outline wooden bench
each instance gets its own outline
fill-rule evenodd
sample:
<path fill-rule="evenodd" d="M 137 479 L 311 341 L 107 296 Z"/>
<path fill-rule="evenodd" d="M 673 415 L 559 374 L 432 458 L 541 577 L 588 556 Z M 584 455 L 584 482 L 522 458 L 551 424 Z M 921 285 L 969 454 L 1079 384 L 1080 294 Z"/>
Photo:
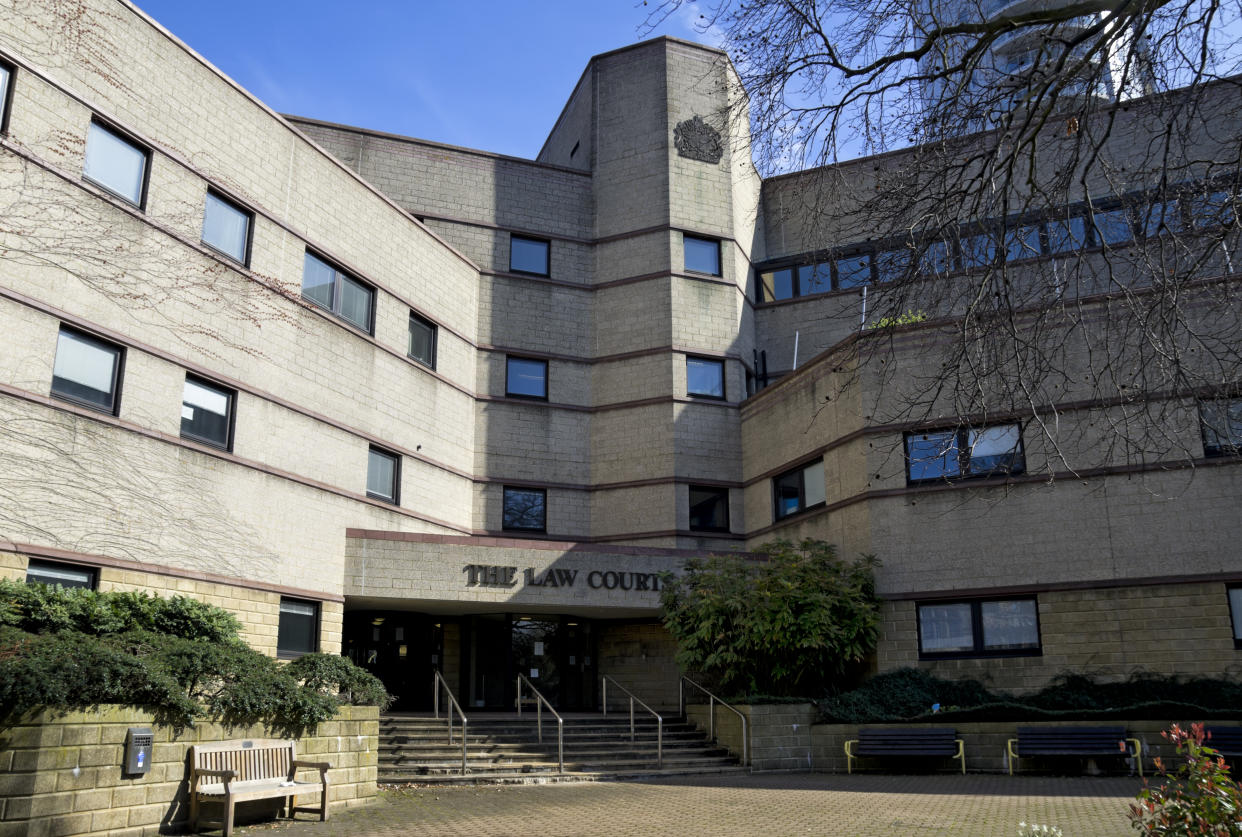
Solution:
<path fill-rule="evenodd" d="M 1125 727 L 1018 727 L 1018 738 L 1008 740 L 1007 749 L 1009 756 L 1009 774 L 1013 775 L 1016 759 L 1043 756 L 1069 756 L 1082 757 L 1109 756 L 1135 759 L 1139 776 L 1142 777 L 1141 744 L 1137 738 L 1127 738 Z M 1126 747 L 1127 743 L 1132 744 L 1132 751 Z"/>
<path fill-rule="evenodd" d="M 283 797 L 290 817 L 297 811 L 297 795 L 309 793 L 320 793 L 319 812 L 321 821 L 327 821 L 329 813 L 329 784 L 327 774 L 331 764 L 296 759 L 296 741 L 273 739 L 250 739 L 195 745 L 190 748 L 189 823 L 192 832 L 199 831 L 199 807 L 202 802 L 220 802 L 223 806 L 220 824 L 226 837 L 232 833 L 236 802 Z M 296 771 L 302 768 L 319 770 L 319 781 L 297 781 Z"/>
<path fill-rule="evenodd" d="M 952 728 L 888 728 L 884 729 L 859 729 L 858 738 L 845 741 L 845 753 L 847 757 L 847 773 L 852 773 L 852 762 L 859 757 L 882 757 L 909 756 L 960 759 L 961 769 L 965 774 L 964 742 L 956 737 L 956 731 Z"/>
<path fill-rule="evenodd" d="M 1234 758 L 1242 756 L 1242 727 L 1233 726 L 1229 727 L 1219 727 L 1207 726 L 1205 730 L 1206 737 L 1204 745 L 1213 749 L 1220 755 L 1229 758 Z"/>

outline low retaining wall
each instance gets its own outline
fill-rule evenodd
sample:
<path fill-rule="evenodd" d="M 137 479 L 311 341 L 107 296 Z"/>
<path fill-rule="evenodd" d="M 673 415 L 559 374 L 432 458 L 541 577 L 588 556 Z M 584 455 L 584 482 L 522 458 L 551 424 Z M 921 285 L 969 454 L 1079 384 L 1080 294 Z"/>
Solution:
<path fill-rule="evenodd" d="M 229 728 L 205 722 L 174 737 L 171 728 L 156 726 L 149 712 L 105 705 L 90 711 L 59 714 L 47 711 L 28 716 L 16 724 L 0 730 L 0 837 L 47 835 L 108 835 L 112 837 L 136 837 L 180 830 L 187 820 L 188 748 L 193 744 L 245 738 L 282 737 L 259 725 Z M 331 809 L 363 804 L 376 795 L 378 714 L 376 707 L 341 707 L 335 719 L 319 724 L 312 734 L 298 740 L 298 756 L 331 762 L 333 769 L 329 772 Z M 122 775 L 126 731 L 131 727 L 151 727 L 155 733 L 150 772 L 140 776 Z M 277 799 L 238 806 L 238 819 L 268 815 L 280 805 Z M 215 817 L 216 806 L 207 805 L 202 813 Z M 317 778 L 317 771 L 305 771 L 305 778 Z"/>
<path fill-rule="evenodd" d="M 790 770 L 810 770 L 814 768 L 813 759 L 812 724 L 815 714 L 814 706 L 809 703 L 793 704 L 741 705 L 735 707 L 747 717 L 750 766 L 757 771 Z M 738 716 L 728 709 L 717 704 L 715 708 L 715 733 L 717 741 L 739 759 L 742 755 L 742 724 Z M 709 706 L 691 704 L 686 707 L 687 719 L 706 732 L 709 727 Z"/>

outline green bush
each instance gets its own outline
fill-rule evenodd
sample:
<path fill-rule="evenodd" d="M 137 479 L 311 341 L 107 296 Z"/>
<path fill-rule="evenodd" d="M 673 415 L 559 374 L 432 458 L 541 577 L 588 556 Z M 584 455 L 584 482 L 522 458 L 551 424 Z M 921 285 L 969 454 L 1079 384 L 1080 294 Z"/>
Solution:
<path fill-rule="evenodd" d="M 317 653 L 303 655 L 288 664 L 287 671 L 305 687 L 334 698 L 345 704 L 360 705 L 375 705 L 385 710 L 392 700 L 378 678 L 354 664 L 347 658 L 335 655 Z"/>
<path fill-rule="evenodd" d="M 733 693 L 767 693 L 780 696 L 816 693 L 871 651 L 878 633 L 879 604 L 874 591 L 874 558 L 866 557 L 850 563 L 837 558 L 834 547 L 821 541 L 807 540 L 796 546 L 783 540 L 759 547 L 760 558 L 720 555 L 688 561 L 684 575 L 665 579 L 663 590 L 664 624 L 678 643 L 677 662 L 686 670 L 701 672 Z"/>

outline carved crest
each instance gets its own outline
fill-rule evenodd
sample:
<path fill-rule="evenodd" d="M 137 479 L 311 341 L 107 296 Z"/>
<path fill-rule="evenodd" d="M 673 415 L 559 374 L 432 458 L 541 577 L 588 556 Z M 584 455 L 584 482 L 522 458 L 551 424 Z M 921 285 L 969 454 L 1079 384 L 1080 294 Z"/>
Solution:
<path fill-rule="evenodd" d="M 696 115 L 691 119 L 682 122 L 675 126 L 674 137 L 675 145 L 680 156 L 713 164 L 719 163 L 723 153 L 723 145 L 720 133 L 705 122 L 700 116 Z"/>

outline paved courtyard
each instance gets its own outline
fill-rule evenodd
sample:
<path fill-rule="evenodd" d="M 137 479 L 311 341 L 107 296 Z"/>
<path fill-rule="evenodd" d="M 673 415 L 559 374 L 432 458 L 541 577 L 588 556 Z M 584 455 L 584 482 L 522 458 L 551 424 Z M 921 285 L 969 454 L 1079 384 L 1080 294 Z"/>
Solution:
<path fill-rule="evenodd" d="M 1071 777 L 833 775 L 825 774 L 763 774 L 754 776 L 692 777 L 645 782 L 451 788 L 410 788 L 385 792 L 377 804 L 336 814 L 328 823 L 310 821 L 267 823 L 239 829 L 240 834 L 337 835 L 409 835 L 487 837 L 538 835 L 542 837 L 658 835 L 662 837 L 774 837 L 790 835 L 861 837 L 872 835 L 966 835 L 970 837 L 1013 837 L 1021 821 L 1060 826 L 1066 837 L 1117 837 L 1133 833 L 1126 817 L 1127 805 L 1141 785 L 1138 779 Z"/>

